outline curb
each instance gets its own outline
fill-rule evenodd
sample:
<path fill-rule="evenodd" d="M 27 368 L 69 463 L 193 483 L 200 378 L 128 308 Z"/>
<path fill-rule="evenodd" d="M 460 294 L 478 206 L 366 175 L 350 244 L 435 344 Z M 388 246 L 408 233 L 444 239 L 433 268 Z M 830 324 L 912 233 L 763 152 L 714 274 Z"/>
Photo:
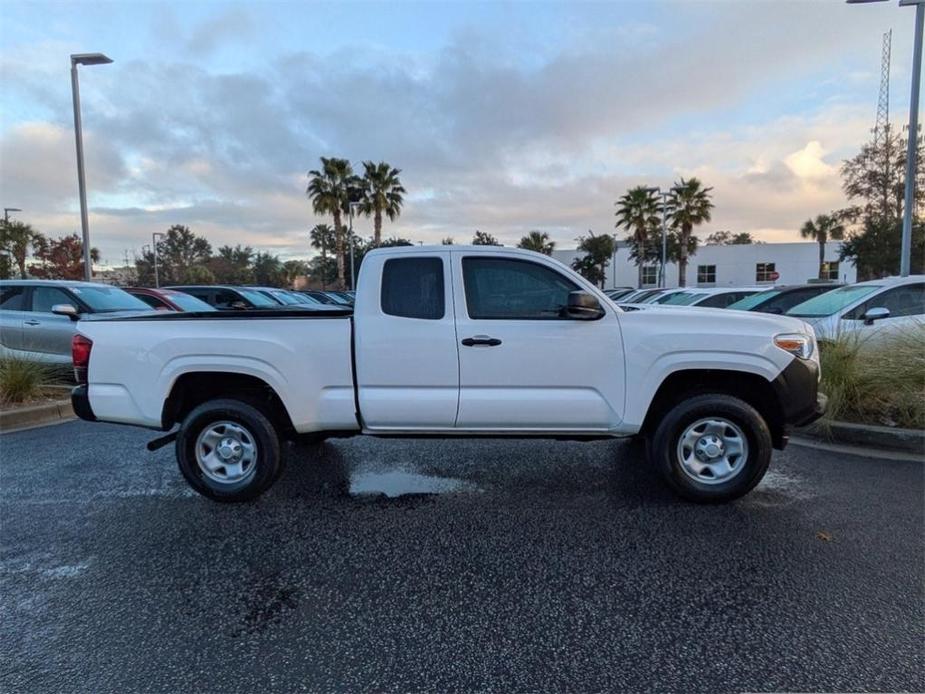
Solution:
<path fill-rule="evenodd" d="M 820 421 L 794 431 L 797 435 L 830 443 L 847 444 L 876 449 L 898 451 L 921 455 L 925 452 L 925 431 L 916 429 L 908 429 L 834 421 Z"/>
<path fill-rule="evenodd" d="M 45 404 L 21 408 L 0 413 L 0 432 L 7 432 L 17 429 L 36 426 L 55 422 L 60 420 L 74 418 L 75 416 L 70 400 L 61 400 Z"/>

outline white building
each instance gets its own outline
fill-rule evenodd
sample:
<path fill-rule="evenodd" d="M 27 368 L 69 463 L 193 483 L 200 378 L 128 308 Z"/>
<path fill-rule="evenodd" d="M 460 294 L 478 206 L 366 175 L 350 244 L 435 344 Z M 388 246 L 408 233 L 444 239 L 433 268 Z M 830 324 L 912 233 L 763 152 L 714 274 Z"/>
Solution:
<path fill-rule="evenodd" d="M 705 245 L 698 248 L 696 254 L 689 257 L 686 278 L 686 286 L 707 287 L 801 284 L 818 278 L 818 244 L 814 242 L 766 243 L 731 245 Z M 630 259 L 629 250 L 624 242 L 620 242 L 614 258 L 606 270 L 605 288 L 620 287 L 636 287 L 638 283 L 638 268 Z M 856 268 L 848 262 L 838 262 L 840 242 L 826 243 L 825 255 L 828 279 L 849 283 L 856 282 Z M 644 266 L 644 286 L 658 286 L 658 264 Z M 582 254 L 575 250 L 555 250 L 552 256 L 567 265 Z M 669 263 L 666 267 L 666 287 L 679 286 L 677 264 Z"/>

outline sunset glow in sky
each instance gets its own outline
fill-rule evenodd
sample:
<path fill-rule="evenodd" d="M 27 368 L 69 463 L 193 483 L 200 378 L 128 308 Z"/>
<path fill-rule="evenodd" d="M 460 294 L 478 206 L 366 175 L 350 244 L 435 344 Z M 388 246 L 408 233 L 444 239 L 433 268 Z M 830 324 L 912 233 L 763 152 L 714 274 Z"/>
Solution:
<path fill-rule="evenodd" d="M 697 175 L 714 188 L 715 220 L 700 235 L 719 229 L 750 232 L 766 241 L 795 241 L 805 218 L 843 205 L 838 165 L 867 139 L 876 113 L 881 34 L 893 27 L 892 114 L 895 125 L 906 121 L 913 12 L 892 2 L 859 7 L 837 2 L 461 3 L 78 3 L 4 2 L 0 7 L 0 203 L 25 210 L 17 216 L 52 236 L 79 230 L 68 55 L 77 52 L 105 52 L 115 64 L 80 69 L 92 238 L 110 265 L 150 241 L 150 233 L 179 222 L 208 237 L 214 245 L 244 243 L 291 257 L 307 257 L 307 230 L 317 222 L 304 195 L 307 173 L 322 155 L 387 161 L 400 168 L 408 195 L 403 215 L 384 232 L 430 243 L 447 236 L 466 243 L 478 227 L 511 245 L 531 228 L 545 230 L 565 249 L 582 233 L 613 231 L 613 201 L 632 184 L 667 185 L 679 176 Z"/>

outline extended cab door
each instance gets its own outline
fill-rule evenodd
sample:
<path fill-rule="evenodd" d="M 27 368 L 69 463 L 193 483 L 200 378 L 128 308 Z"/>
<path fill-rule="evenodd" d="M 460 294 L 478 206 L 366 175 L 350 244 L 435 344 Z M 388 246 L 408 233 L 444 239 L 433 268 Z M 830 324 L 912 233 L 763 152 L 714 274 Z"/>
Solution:
<path fill-rule="evenodd" d="M 387 252 L 373 251 L 364 258 L 357 291 L 354 319 L 356 372 L 360 415 L 365 428 L 371 430 L 445 430 L 454 427 L 458 403 L 459 377 L 458 354 L 454 319 L 452 278 L 448 252 L 403 252 L 392 249 Z"/>
<path fill-rule="evenodd" d="M 584 288 L 558 263 L 549 259 L 496 251 L 459 251 L 453 251 L 460 372 L 460 399 L 457 429 L 480 430 L 590 432 L 611 430 L 621 422 L 624 403 L 624 358 L 617 310 L 606 299 L 601 301 L 605 316 L 592 321 L 567 318 L 562 312 L 570 292 Z"/>

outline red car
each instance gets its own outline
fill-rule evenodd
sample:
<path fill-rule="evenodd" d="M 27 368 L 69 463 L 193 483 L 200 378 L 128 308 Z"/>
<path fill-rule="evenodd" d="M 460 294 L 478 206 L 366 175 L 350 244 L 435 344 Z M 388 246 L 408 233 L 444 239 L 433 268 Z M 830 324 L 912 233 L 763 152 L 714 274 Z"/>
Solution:
<path fill-rule="evenodd" d="M 196 312 L 215 311 L 214 307 L 199 299 L 183 292 L 169 289 L 131 287 L 124 290 L 158 311 Z"/>

